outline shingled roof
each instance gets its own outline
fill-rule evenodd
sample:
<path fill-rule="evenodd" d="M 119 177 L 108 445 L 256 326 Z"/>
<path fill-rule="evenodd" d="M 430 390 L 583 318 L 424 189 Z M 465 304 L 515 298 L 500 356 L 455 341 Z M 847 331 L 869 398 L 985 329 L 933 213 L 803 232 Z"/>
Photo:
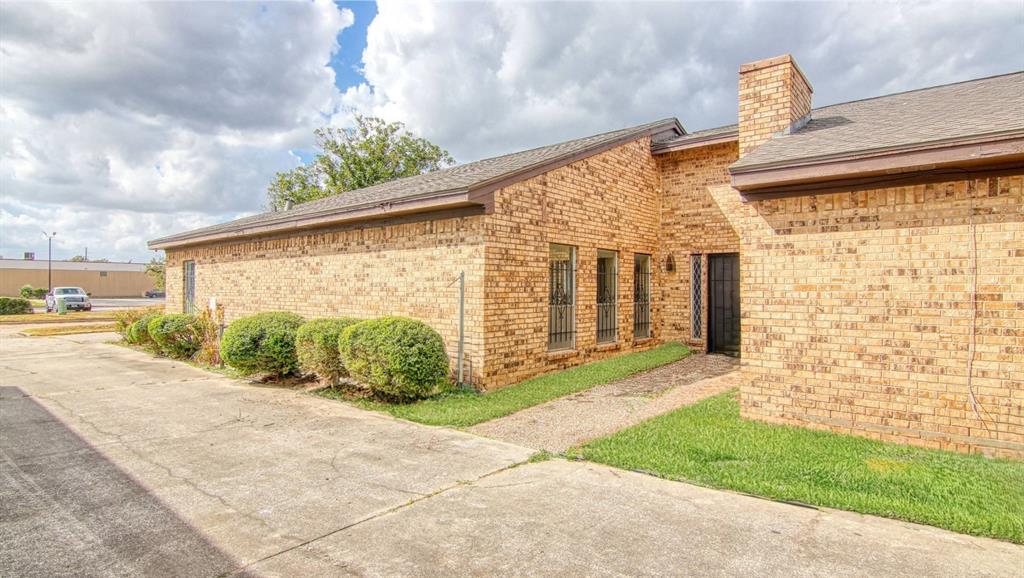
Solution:
<path fill-rule="evenodd" d="M 1017 134 L 1024 130 L 1024 71 L 1002 75 L 921 89 L 815 108 L 804 126 L 790 134 L 776 136 L 733 164 L 730 169 L 735 172 L 775 165 L 782 165 L 847 156 L 942 144 L 954 140 Z M 656 153 L 663 153 L 738 139 L 738 125 L 732 124 L 684 134 L 655 144 L 651 149 Z"/>
<path fill-rule="evenodd" d="M 823 107 L 812 111 L 810 121 L 792 134 L 775 136 L 730 166 L 733 174 L 761 168 L 820 160 L 833 160 L 848 157 L 942 145 L 963 140 L 1024 134 L 1024 71 L 1008 74 L 910 91 Z"/>
<path fill-rule="evenodd" d="M 496 189 L 645 136 L 660 141 L 685 132 L 677 119 L 669 118 L 654 122 L 464 164 L 438 171 L 404 178 L 298 205 L 288 210 L 267 212 L 216 225 L 156 239 L 149 242 L 150 249 L 158 249 L 235 237 L 294 229 L 416 211 L 463 207 L 484 204 L 483 197 Z"/>
<path fill-rule="evenodd" d="M 738 124 L 724 126 L 701 130 L 696 132 L 684 134 L 673 138 L 663 140 L 652 145 L 652 153 L 663 153 L 725 142 L 738 140 Z"/>

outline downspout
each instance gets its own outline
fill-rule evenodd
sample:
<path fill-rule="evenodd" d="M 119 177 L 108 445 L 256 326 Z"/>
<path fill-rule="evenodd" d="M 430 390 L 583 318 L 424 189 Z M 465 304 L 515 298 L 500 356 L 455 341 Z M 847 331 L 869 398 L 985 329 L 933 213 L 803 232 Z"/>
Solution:
<path fill-rule="evenodd" d="M 459 387 L 464 387 L 464 355 L 465 333 L 464 303 L 465 301 L 465 272 L 461 271 L 459 277 L 459 337 L 457 357 L 458 369 L 458 383 Z"/>

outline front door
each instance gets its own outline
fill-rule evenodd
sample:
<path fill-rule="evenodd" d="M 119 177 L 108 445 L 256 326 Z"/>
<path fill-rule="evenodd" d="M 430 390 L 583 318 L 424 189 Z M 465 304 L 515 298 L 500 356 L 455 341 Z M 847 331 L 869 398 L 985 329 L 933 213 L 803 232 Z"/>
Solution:
<path fill-rule="evenodd" d="M 708 310 L 709 315 L 708 326 L 709 351 L 738 356 L 740 352 L 740 298 L 739 285 L 740 275 L 738 254 L 717 254 L 708 256 L 708 293 L 709 297 Z"/>

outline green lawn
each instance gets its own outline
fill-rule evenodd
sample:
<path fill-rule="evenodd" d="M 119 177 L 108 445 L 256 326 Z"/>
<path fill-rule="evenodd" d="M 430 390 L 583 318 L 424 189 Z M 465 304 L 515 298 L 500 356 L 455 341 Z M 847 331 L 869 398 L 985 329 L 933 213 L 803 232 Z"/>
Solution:
<path fill-rule="evenodd" d="M 354 401 L 362 407 L 388 413 L 394 416 L 425 424 L 464 427 L 490 420 L 566 395 L 585 390 L 688 357 L 690 350 L 680 343 L 670 343 L 648 351 L 622 355 L 542 376 L 486 393 L 456 392 L 448 393 L 410 404 L 394 404 L 365 400 Z M 326 397 L 346 399 L 343 392 L 327 389 L 318 393 Z"/>
<path fill-rule="evenodd" d="M 670 478 L 772 498 L 860 512 L 936 526 L 960 532 L 1024 543 L 1024 461 L 988 459 L 984 457 L 923 449 L 848 436 L 740 419 L 736 392 L 729 392 L 656 418 L 573 450 L 575 456 L 626 469 L 646 471 Z"/>

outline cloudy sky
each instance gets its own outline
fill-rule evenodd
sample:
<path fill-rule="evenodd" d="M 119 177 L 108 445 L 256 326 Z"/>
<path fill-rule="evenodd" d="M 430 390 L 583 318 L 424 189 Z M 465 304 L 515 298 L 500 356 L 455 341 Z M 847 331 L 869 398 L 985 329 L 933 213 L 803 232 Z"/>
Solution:
<path fill-rule="evenodd" d="M 0 3 L 0 255 L 17 258 L 24 250 L 46 255 L 44 231 L 56 231 L 54 258 L 69 258 L 88 249 L 90 257 L 149 260 L 145 240 L 262 210 L 269 178 L 309 157 L 313 128 L 328 124 L 345 125 L 354 110 L 396 121 L 448 149 L 461 162 L 675 115 L 690 131 L 736 122 L 736 71 L 741 63 L 790 51 L 815 85 L 815 106 L 1024 69 L 1024 4 L 1017 1 L 979 3 L 542 3 L 442 3 L 438 4 L 322 2 L 202 3 Z"/>

